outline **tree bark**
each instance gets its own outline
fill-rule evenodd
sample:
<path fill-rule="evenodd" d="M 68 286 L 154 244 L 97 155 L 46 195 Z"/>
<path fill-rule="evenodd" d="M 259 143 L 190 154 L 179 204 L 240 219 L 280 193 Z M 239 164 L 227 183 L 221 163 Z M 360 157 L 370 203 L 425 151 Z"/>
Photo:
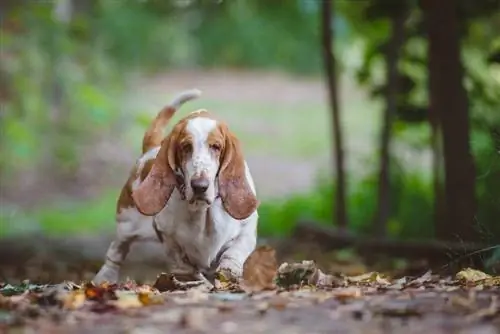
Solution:
<path fill-rule="evenodd" d="M 383 117 L 383 125 L 380 138 L 380 161 L 378 185 L 377 210 L 375 215 L 374 224 L 374 233 L 378 236 L 386 236 L 387 223 L 390 217 L 391 197 L 390 168 L 390 156 L 392 136 L 392 129 L 395 115 L 397 111 L 398 90 L 398 64 L 400 51 L 404 43 L 404 24 L 407 16 L 407 12 L 403 5 L 401 9 L 395 13 L 392 19 L 392 33 L 386 54 L 387 78 L 386 106 Z"/>
<path fill-rule="evenodd" d="M 474 219 L 476 211 L 475 182 L 475 167 L 469 144 L 470 139 L 469 128 L 468 98 L 463 83 L 463 69 L 460 57 L 460 44 L 459 21 L 457 13 L 457 2 L 450 0 L 445 1 L 425 0 L 422 2 L 427 26 L 428 37 L 429 85 L 430 113 L 438 116 L 442 134 L 445 178 L 444 189 L 444 220 L 439 220 L 436 225 L 436 234 L 438 238 L 446 240 L 475 240 L 477 235 L 474 226 Z"/>
<path fill-rule="evenodd" d="M 327 82 L 332 119 L 332 124 L 334 148 L 336 187 L 335 196 L 333 205 L 336 222 L 338 227 L 343 230 L 347 230 L 348 222 L 346 203 L 346 178 L 344 166 L 345 159 L 340 112 L 337 77 L 335 59 L 332 49 L 335 34 L 334 27 L 334 13 L 331 0 L 324 0 L 322 3 L 322 49 Z"/>
<path fill-rule="evenodd" d="M 444 200 L 444 194 L 443 183 L 444 179 L 443 172 L 443 162 L 442 139 L 438 115 L 429 113 L 429 121 L 431 128 L 431 138 L 430 138 L 432 154 L 432 169 L 433 183 L 434 203 L 433 214 L 435 227 L 440 226 L 440 221 L 444 221 L 446 218 L 444 208 L 445 203 Z M 435 234 L 436 234 L 437 229 L 436 227 Z"/>

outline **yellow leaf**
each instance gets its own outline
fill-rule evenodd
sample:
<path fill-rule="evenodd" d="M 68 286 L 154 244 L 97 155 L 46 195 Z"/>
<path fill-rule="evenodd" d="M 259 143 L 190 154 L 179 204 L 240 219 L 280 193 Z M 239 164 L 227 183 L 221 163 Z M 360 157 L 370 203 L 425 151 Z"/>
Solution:
<path fill-rule="evenodd" d="M 82 290 L 78 290 L 76 291 L 72 291 L 67 294 L 63 300 L 63 307 L 67 309 L 74 310 L 79 308 L 82 307 L 85 302 L 86 298 L 85 292 Z"/>
<path fill-rule="evenodd" d="M 124 294 L 119 296 L 118 300 L 114 301 L 113 302 L 114 305 L 119 308 L 122 309 L 134 308 L 143 306 L 143 303 L 141 302 L 136 294 Z"/>
<path fill-rule="evenodd" d="M 164 298 L 160 295 L 156 295 L 152 293 L 146 292 L 139 292 L 138 294 L 138 298 L 141 303 L 145 306 L 150 305 L 160 304 L 164 303 Z"/>
<path fill-rule="evenodd" d="M 461 281 L 468 283 L 475 283 L 493 278 L 491 276 L 481 271 L 470 268 L 466 268 L 456 274 L 456 278 Z"/>

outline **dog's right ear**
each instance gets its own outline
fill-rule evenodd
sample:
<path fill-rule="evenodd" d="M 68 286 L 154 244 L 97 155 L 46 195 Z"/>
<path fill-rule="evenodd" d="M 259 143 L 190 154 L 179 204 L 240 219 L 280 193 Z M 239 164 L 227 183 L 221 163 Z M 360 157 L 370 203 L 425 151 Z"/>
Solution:
<path fill-rule="evenodd" d="M 132 192 L 132 197 L 138 210 L 144 215 L 151 216 L 158 214 L 164 208 L 173 192 L 177 184 L 175 175 L 172 168 L 175 168 L 173 158 L 173 144 L 172 133 L 163 140 L 163 141 L 154 163 L 149 173 L 137 189 Z"/>

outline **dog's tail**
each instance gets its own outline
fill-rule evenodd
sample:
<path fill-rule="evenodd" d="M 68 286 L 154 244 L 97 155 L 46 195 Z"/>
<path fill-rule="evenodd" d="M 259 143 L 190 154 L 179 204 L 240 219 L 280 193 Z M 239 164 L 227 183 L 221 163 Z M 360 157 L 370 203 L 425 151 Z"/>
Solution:
<path fill-rule="evenodd" d="M 201 95 L 201 91 L 197 89 L 190 89 L 192 90 L 187 90 L 180 93 L 166 106 L 160 111 L 149 127 L 145 133 L 143 140 L 142 149 L 144 153 L 155 147 L 160 146 L 163 139 L 163 130 L 168 124 L 170 120 L 178 109 L 186 102 L 195 99 Z"/>

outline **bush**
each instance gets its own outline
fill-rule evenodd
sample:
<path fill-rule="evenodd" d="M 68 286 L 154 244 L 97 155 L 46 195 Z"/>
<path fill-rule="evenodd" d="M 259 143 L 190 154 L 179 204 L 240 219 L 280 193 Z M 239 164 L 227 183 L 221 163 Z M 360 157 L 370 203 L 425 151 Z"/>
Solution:
<path fill-rule="evenodd" d="M 427 238 L 433 236 L 432 215 L 433 200 L 431 183 L 418 174 L 414 173 L 403 174 L 400 170 L 392 168 L 398 172 L 393 174 L 393 199 L 391 213 L 391 217 L 388 228 L 389 236 L 397 238 Z M 307 194 L 293 196 L 287 200 L 262 203 L 260 210 L 260 216 L 259 231 L 260 235 L 273 236 L 285 236 L 289 234 L 298 220 L 307 219 L 331 226 L 333 217 L 332 200 L 335 194 L 335 185 L 328 181 L 320 180 L 314 190 Z M 372 174 L 356 183 L 351 181 L 347 202 L 349 214 L 349 227 L 354 233 L 367 234 L 371 228 L 371 224 L 376 207 L 376 176 Z"/>

